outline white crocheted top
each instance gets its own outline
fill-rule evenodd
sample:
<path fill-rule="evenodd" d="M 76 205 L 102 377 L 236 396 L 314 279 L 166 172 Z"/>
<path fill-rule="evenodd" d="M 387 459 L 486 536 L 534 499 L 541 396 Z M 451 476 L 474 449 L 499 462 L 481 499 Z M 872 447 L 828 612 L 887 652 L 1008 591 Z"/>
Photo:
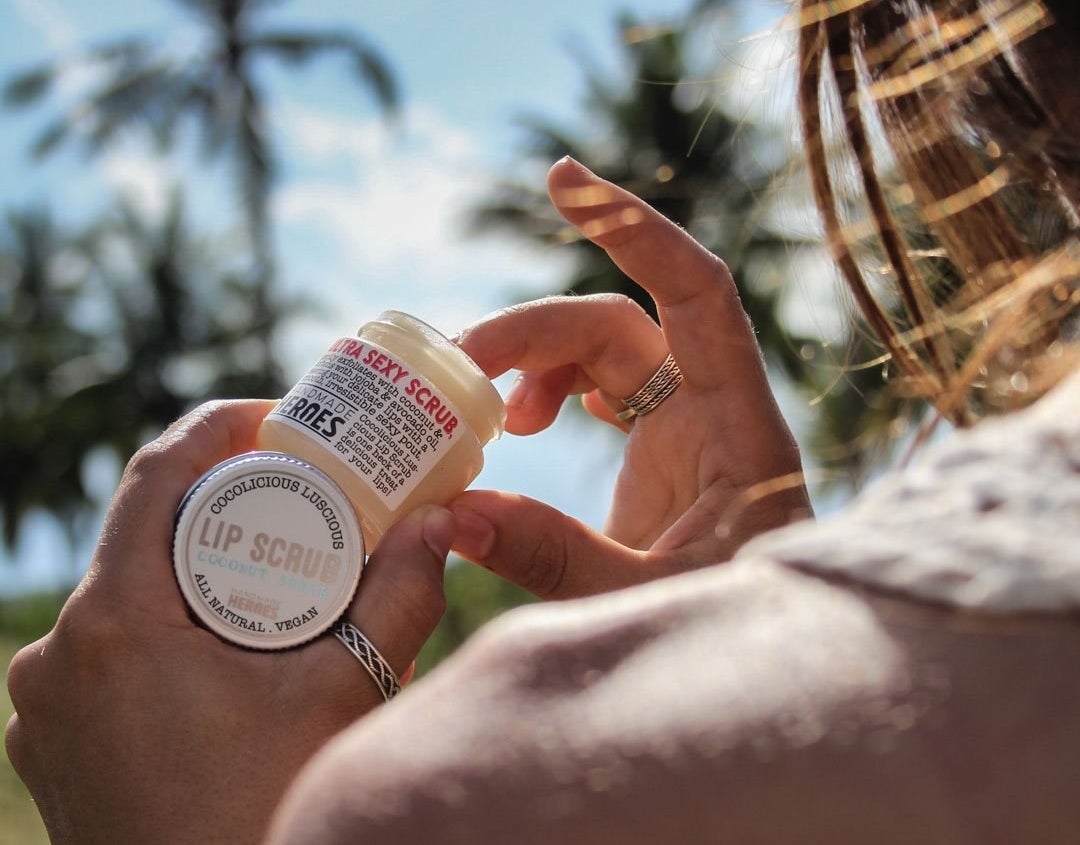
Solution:
<path fill-rule="evenodd" d="M 764 557 L 811 572 L 825 574 L 912 597 L 991 613 L 1080 611 L 1080 377 L 1078 373 L 1026 411 L 985 421 L 927 452 L 918 462 L 875 483 L 842 513 L 818 522 L 792 526 L 757 538 L 740 551 L 738 558 Z"/>

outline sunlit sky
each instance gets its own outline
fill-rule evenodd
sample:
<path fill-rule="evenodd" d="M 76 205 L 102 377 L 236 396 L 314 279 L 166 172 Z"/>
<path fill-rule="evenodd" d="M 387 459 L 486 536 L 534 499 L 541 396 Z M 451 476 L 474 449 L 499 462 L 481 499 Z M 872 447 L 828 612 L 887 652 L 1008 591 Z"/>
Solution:
<path fill-rule="evenodd" d="M 271 101 L 273 138 L 282 154 L 283 175 L 273 197 L 273 218 L 286 289 L 313 294 L 324 312 L 294 322 L 283 337 L 283 353 L 292 375 L 299 375 L 327 343 L 387 307 L 407 309 L 451 334 L 479 316 L 522 295 L 554 292 L 568 265 L 551 254 L 530 253 L 515 242 L 460 237 L 465 214 L 494 178 L 514 165 L 522 136 L 514 121 L 524 115 L 542 116 L 580 133 L 588 132 L 588 117 L 582 111 L 583 74 L 575 51 L 587 53 L 598 67 L 617 70 L 616 14 L 629 10 L 644 22 L 657 23 L 681 17 L 690 0 L 547 0 L 521 3 L 469 0 L 438 4 L 425 0 L 294 0 L 273 6 L 267 20 L 286 28 L 341 28 L 360 33 L 380 48 L 397 72 L 404 96 L 404 119 L 394 134 L 381 124 L 366 92 L 352 83 L 343 64 L 331 59 L 285 74 L 269 73 L 263 78 Z M 48 109 L 4 114 L 0 146 L 0 192 L 6 209 L 46 203 L 66 222 L 78 226 L 107 200 L 122 193 L 149 215 L 160 213 L 168 185 L 182 176 L 198 198 L 220 196 L 221 169 L 200 168 L 183 151 L 164 159 L 136 139 L 93 160 L 67 148 L 42 164 L 31 164 L 25 151 Z M 4 75 L 81 46 L 130 33 L 168 39 L 182 52 L 198 35 L 181 1 L 155 0 L 0 0 L 0 71 Z M 619 442 L 606 432 L 565 413 L 554 429 L 528 441 L 507 437 L 487 450 L 488 467 L 478 483 L 537 496 L 596 526 L 601 524 Z M 44 521 L 37 521 L 16 553 L 0 559 L 0 592 L 51 586 L 73 574 L 64 547 Z M 718 27 L 708 33 L 720 65 L 742 55 L 741 38 L 769 26 L 783 6 L 750 0 L 750 21 L 741 29 Z M 770 102 L 776 81 L 749 68 L 735 75 L 740 103 Z M 227 220 L 227 207 L 212 199 L 199 204 L 200 223 L 211 228 Z M 519 174 L 543 184 L 543 168 Z"/>

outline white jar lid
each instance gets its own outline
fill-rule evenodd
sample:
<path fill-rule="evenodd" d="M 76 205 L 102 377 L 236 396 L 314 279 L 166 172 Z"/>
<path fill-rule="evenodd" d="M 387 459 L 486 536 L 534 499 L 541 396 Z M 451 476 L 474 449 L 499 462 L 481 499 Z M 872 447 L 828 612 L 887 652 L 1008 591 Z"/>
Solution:
<path fill-rule="evenodd" d="M 229 459 L 212 468 L 191 487 L 178 509 L 172 557 L 181 591 L 196 617 L 215 634 L 237 644 L 256 649 L 283 649 L 310 640 L 330 627 L 352 601 L 364 563 L 364 545 L 358 518 L 348 498 L 324 472 L 300 459 L 274 452 L 253 452 Z"/>

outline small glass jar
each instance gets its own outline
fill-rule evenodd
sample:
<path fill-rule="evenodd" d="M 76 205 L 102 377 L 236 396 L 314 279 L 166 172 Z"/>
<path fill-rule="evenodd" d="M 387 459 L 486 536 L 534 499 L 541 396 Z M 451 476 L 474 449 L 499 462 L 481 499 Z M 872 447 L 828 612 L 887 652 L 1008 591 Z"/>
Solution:
<path fill-rule="evenodd" d="M 370 552 L 390 525 L 417 506 L 428 503 L 445 504 L 468 486 L 483 468 L 483 446 L 503 433 L 506 411 L 501 396 L 480 368 L 456 345 L 422 321 L 398 311 L 388 311 L 360 327 L 355 338 L 339 338 L 268 415 L 258 431 L 257 448 L 296 456 L 322 469 L 340 486 L 352 503 L 361 522 L 366 547 Z"/>

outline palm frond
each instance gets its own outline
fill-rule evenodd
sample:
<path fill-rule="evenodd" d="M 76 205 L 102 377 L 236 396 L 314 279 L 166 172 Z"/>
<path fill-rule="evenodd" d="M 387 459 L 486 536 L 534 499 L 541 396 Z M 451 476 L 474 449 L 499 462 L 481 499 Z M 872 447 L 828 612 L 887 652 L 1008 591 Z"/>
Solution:
<path fill-rule="evenodd" d="M 292 64 L 305 64 L 316 58 L 335 53 L 344 56 L 352 65 L 355 73 L 374 95 L 379 106 L 387 113 L 392 114 L 398 109 L 400 102 L 399 86 L 388 62 L 378 50 L 355 36 L 328 31 L 278 32 L 270 31 L 251 38 L 245 47 L 254 55 L 264 54 Z"/>
<path fill-rule="evenodd" d="M 71 137 L 74 131 L 76 123 L 67 115 L 49 122 L 45 128 L 36 135 L 32 143 L 30 150 L 31 157 L 38 160 L 46 158 L 52 154 Z"/>
<path fill-rule="evenodd" d="M 74 55 L 37 65 L 17 72 L 7 79 L 0 91 L 0 101 L 5 107 L 18 108 L 29 107 L 47 98 L 61 77 L 95 67 L 108 67 L 120 64 L 132 66 L 142 63 L 152 48 L 145 40 L 138 38 L 124 38 L 92 46 Z"/>
<path fill-rule="evenodd" d="M 4 84 L 0 98 L 5 106 L 14 108 L 23 107 L 36 103 L 47 96 L 55 82 L 59 69 L 56 65 L 50 63 L 24 71 L 13 76 Z"/>
<path fill-rule="evenodd" d="M 86 111 L 90 127 L 86 134 L 95 146 L 101 146 L 110 141 L 121 131 L 134 128 L 142 128 L 151 132 L 178 112 L 185 100 L 190 82 L 185 70 L 170 63 L 156 63 L 130 69 L 127 73 L 110 78 L 89 100 Z M 159 137 L 162 147 L 168 147 L 174 138 L 171 134 Z"/>
<path fill-rule="evenodd" d="M 71 63 L 74 66 L 102 65 L 111 66 L 124 65 L 136 67 L 146 63 L 157 49 L 154 43 L 142 37 L 134 36 L 111 40 L 90 46 L 78 54 Z"/>

